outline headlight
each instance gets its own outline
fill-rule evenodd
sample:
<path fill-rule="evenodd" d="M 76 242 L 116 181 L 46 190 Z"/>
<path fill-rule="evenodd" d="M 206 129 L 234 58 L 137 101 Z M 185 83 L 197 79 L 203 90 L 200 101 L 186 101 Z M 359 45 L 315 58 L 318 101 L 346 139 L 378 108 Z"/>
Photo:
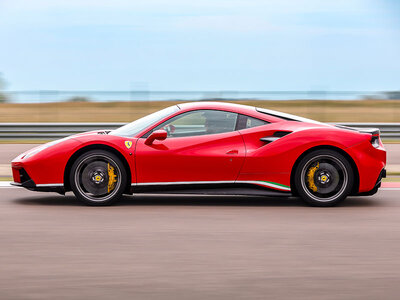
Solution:
<path fill-rule="evenodd" d="M 27 153 L 23 158 L 28 158 L 36 154 L 44 149 L 46 149 L 48 147 L 46 143 L 45 145 L 43 145 Z"/>

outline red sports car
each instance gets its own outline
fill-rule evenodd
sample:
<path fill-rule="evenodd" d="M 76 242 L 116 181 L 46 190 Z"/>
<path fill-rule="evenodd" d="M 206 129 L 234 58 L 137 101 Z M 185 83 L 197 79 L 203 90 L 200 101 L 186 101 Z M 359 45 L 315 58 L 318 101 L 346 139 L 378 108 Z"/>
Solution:
<path fill-rule="evenodd" d="M 382 178 L 386 176 L 386 152 L 381 141 L 379 129 L 361 129 L 330 125 L 299 117 L 270 110 L 235 104 L 214 102 L 197 102 L 175 105 L 149 115 L 112 131 L 106 130 L 78 134 L 42 145 L 24 153 L 12 161 L 14 184 L 34 191 L 53 191 L 63 193 L 72 190 L 77 198 L 90 205 L 109 205 L 124 194 L 143 193 L 188 193 L 278 196 L 299 196 L 311 205 L 320 206 L 331 206 L 351 195 L 371 195 L 377 192 Z"/>

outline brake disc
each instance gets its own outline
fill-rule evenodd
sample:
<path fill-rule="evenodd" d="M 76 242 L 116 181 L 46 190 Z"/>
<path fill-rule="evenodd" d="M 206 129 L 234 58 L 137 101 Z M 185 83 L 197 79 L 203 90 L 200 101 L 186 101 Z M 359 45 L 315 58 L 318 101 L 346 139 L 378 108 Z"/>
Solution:
<path fill-rule="evenodd" d="M 99 196 L 104 195 L 108 193 L 108 169 L 107 163 L 100 161 L 95 161 L 88 164 L 83 170 L 80 178 L 83 186 L 87 192 L 91 193 L 95 196 Z"/>
<path fill-rule="evenodd" d="M 335 190 L 339 183 L 340 179 L 340 178 L 339 174 L 337 170 L 333 165 L 326 163 L 321 163 L 318 171 L 319 173 L 326 172 L 330 174 L 328 183 L 324 184 L 317 181 L 317 186 L 318 192 L 322 194 L 326 194 L 330 193 Z"/>

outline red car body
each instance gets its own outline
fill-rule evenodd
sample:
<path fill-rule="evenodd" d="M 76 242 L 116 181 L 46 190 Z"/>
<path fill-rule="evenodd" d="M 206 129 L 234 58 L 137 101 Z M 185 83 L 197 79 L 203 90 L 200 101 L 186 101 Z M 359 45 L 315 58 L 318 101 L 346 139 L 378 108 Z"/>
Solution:
<path fill-rule="evenodd" d="M 144 191 L 169 190 L 173 187 L 182 187 L 218 184 L 222 186 L 237 186 L 244 184 L 268 191 L 276 191 L 284 193 L 296 193 L 293 187 L 294 170 L 300 158 L 313 149 L 334 149 L 348 158 L 353 168 L 355 180 L 352 195 L 373 194 L 379 188 L 381 178 L 385 175 L 386 153 L 377 132 L 350 129 L 301 119 L 294 119 L 272 111 L 260 111 L 253 107 L 227 103 L 211 102 L 196 102 L 177 105 L 179 109 L 133 136 L 129 137 L 107 134 L 103 131 L 90 132 L 74 135 L 49 145 L 40 146 L 20 155 L 12 161 L 14 183 L 32 190 L 64 192 L 69 190 L 68 173 L 74 160 L 81 154 L 90 149 L 103 149 L 111 151 L 120 157 L 126 167 L 130 185 L 125 193 L 132 193 Z M 166 139 L 147 145 L 143 136 L 158 125 L 175 116 L 192 110 L 219 110 L 232 112 L 266 121 L 266 125 L 216 134 Z M 374 147 L 370 141 L 374 135 L 379 141 Z"/>

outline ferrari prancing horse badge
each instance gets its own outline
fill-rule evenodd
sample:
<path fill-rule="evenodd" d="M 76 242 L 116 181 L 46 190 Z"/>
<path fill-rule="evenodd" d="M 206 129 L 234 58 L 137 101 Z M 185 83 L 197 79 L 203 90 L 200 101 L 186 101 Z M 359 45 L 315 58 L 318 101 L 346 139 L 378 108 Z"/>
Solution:
<path fill-rule="evenodd" d="M 130 149 L 132 145 L 132 141 L 125 141 L 125 146 L 129 149 Z"/>

